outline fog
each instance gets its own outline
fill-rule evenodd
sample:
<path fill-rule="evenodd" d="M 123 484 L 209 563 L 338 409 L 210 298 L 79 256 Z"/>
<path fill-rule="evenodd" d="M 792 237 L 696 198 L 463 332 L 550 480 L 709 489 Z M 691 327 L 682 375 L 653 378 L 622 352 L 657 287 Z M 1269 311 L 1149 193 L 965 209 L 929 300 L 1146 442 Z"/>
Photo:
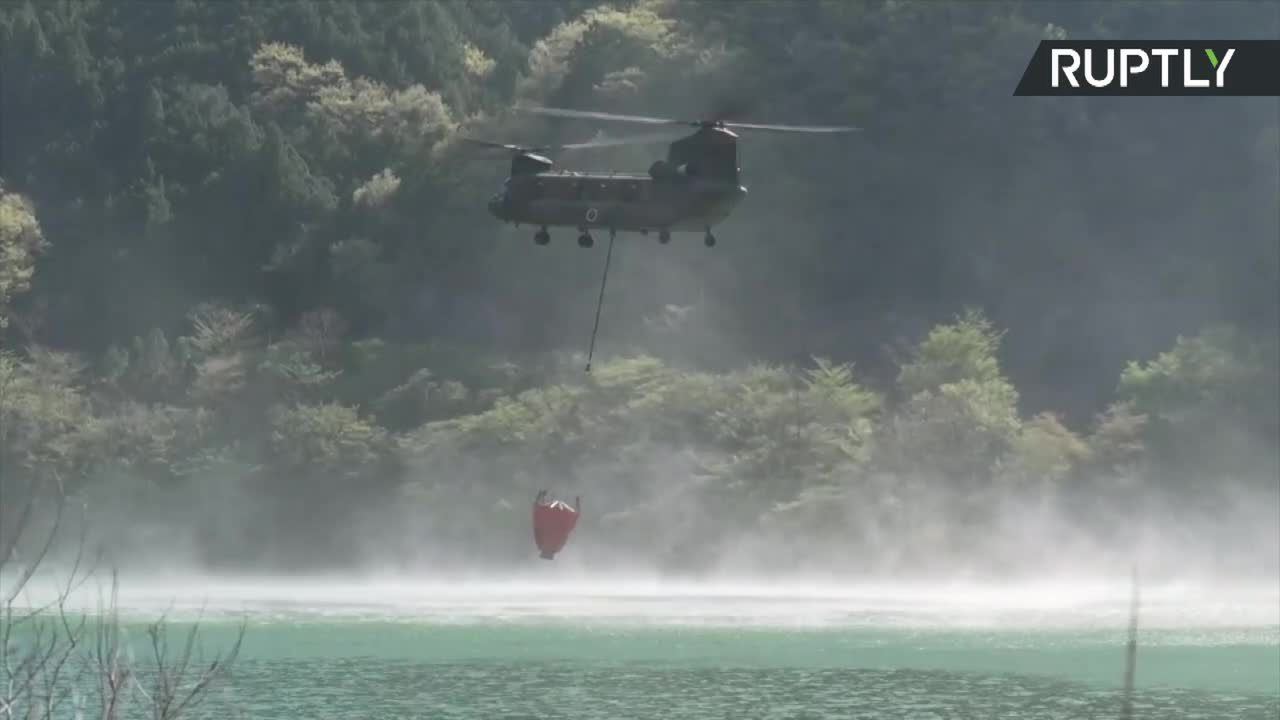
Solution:
<path fill-rule="evenodd" d="M 672 581 L 650 576 L 590 573 L 549 566 L 542 572 L 517 573 L 500 580 L 474 578 L 427 581 L 398 576 L 365 575 L 276 578 L 130 573 L 120 576 L 116 607 L 123 618 L 149 620 L 161 616 L 177 622 L 222 622 L 247 616 L 252 622 L 365 621 L 447 623 L 500 623 L 569 622 L 577 624 L 820 628 L 827 627 L 948 630 L 1019 629 L 1120 631 L 1128 622 L 1130 591 L 1128 581 L 1095 577 L 1014 583 L 949 581 L 839 583 L 814 577 L 770 584 L 754 580 Z M 1280 625 L 1280 593 L 1273 582 L 1206 586 L 1185 583 L 1153 583 L 1141 587 L 1141 625 L 1149 630 L 1260 628 Z M 68 612 L 97 611 L 109 596 L 109 586 L 99 578 L 75 588 L 65 604 Z M 19 599 L 18 606 L 39 606 L 54 601 L 60 588 L 49 577 L 36 578 Z"/>
<path fill-rule="evenodd" d="M 1206 494 L 1189 503 L 1186 495 L 1137 495 L 1126 505 L 1080 493 L 1007 495 L 986 501 L 980 526 L 966 526 L 955 518 L 968 495 L 929 484 L 914 496 L 905 522 L 893 508 L 842 497 L 825 503 L 822 527 L 810 527 L 785 520 L 737 525 L 733 512 L 700 494 L 701 487 L 674 450 L 621 474 L 613 468 L 593 468 L 581 475 L 589 480 L 570 489 L 583 497 L 583 517 L 565 549 L 552 561 L 538 560 L 531 529 L 530 497 L 437 491 L 432 497 L 400 493 L 362 508 L 326 531 L 305 534 L 315 545 L 299 551 L 248 493 L 239 492 L 124 495 L 127 503 L 94 498 L 68 512 L 43 570 L 66 573 L 84 532 L 82 558 L 102 570 L 113 567 L 144 584 L 170 577 L 208 577 L 214 593 L 223 579 L 248 573 L 273 587 L 290 578 L 304 579 L 315 574 L 343 579 L 373 596 L 393 577 L 415 587 L 495 588 L 504 583 L 566 583 L 575 590 L 631 586 L 715 592 L 736 582 L 766 593 L 786 593 L 809 584 L 837 588 L 903 583 L 934 587 L 1053 583 L 1057 587 L 1126 586 L 1133 568 L 1150 584 L 1194 588 L 1228 597 L 1233 588 L 1276 587 L 1280 580 L 1280 494 L 1254 484 Z M 29 529 L 23 549 L 29 558 L 50 524 L 47 515 Z M 202 478 L 198 487 L 220 487 Z"/>

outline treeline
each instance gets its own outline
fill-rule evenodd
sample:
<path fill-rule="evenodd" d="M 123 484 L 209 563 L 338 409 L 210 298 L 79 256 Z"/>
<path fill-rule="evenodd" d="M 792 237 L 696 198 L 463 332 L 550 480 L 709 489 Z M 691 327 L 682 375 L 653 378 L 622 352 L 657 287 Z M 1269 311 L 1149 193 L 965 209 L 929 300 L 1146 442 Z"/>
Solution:
<path fill-rule="evenodd" d="M 117 528 L 103 541 L 143 553 L 189 552 L 212 567 L 304 568 L 376 562 L 404 566 L 462 560 L 501 563 L 524 555 L 529 498 L 542 487 L 587 496 L 592 511 L 584 522 L 588 556 L 623 555 L 668 569 L 705 569 L 750 546 L 756 567 L 789 566 L 804 556 L 853 569 L 918 568 L 981 557 L 994 564 L 1031 562 L 1016 533 L 1128 545 L 1153 512 L 1174 523 L 1165 501 L 1192 509 L 1177 522 L 1206 522 L 1202 508 L 1274 492 L 1277 463 L 1276 349 L 1222 328 L 1184 339 L 1154 359 L 1130 364 L 1119 379 L 1118 400 L 1079 433 L 1052 414 L 1020 415 L 1017 392 L 998 364 L 1001 334 L 976 310 L 934 328 L 904 358 L 895 386 L 878 390 L 865 385 L 852 366 L 817 357 L 803 366 L 754 365 L 723 373 L 679 369 L 651 356 L 616 357 L 583 374 L 577 357 L 541 365 L 351 337 L 334 311 L 312 312 L 282 338 L 265 338 L 251 312 L 206 305 L 192 313 L 188 332 L 171 342 L 158 330 L 109 352 L 95 364 L 43 348 L 0 356 L 0 453 L 8 491 L 56 478 Z M 1210 533 L 1196 543 L 1219 547 Z"/>
<path fill-rule="evenodd" d="M 1280 17 L 1257 4 L 927 3 L 339 2 L 16 3 L 0 8 L 3 203 L 0 207 L 0 469 L 8 492 L 56 477 L 142 540 L 147 519 L 194 530 L 191 550 L 209 563 L 298 565 L 357 560 L 405 548 L 405 563 L 461 547 L 494 559 L 523 546 L 528 497 L 543 485 L 583 492 L 596 510 L 581 531 L 604 546 L 695 564 L 748 536 L 790 535 L 919 563 L 939 548 L 983 541 L 1002 507 L 1031 498 L 1094 527 L 1152 489 L 1206 497 L 1229 485 L 1274 491 L 1280 133 L 1273 105 L 1237 97 L 1206 102 L 1012 98 L 1012 90 L 1038 40 L 1048 36 L 1275 36 Z M 585 377 L 573 356 L 589 327 L 601 256 L 559 243 L 536 249 L 524 229 L 499 228 L 483 212 L 506 161 L 465 151 L 459 135 L 511 141 L 583 139 L 600 128 L 561 126 L 505 113 L 516 101 L 681 117 L 731 108 L 752 121 L 857 123 L 865 129 L 851 144 L 746 136 L 741 147 L 750 200 L 719 232 L 721 247 L 620 243 L 600 343 L 609 359 Z M 562 159 L 572 166 L 643 168 L 662 147 Z"/>
<path fill-rule="evenodd" d="M 1012 91 L 1038 41 L 1046 36 L 1135 37 L 1212 31 L 1223 37 L 1272 37 L 1280 30 L 1277 14 L 1255 3 L 752 3 L 744 8 L 712 2 L 346 2 L 12 3 L 0 9 L 4 121 L 1 175 L 10 189 L 33 199 L 51 245 L 8 339 L 95 353 L 154 328 L 177 334 L 189 309 L 204 301 L 265 303 L 281 329 L 318 307 L 334 307 L 360 334 L 400 340 L 445 339 L 495 350 L 548 351 L 578 343 L 591 318 L 600 254 L 532 247 L 527 231 L 497 227 L 483 209 L 506 169 L 505 157 L 470 152 L 452 142 L 459 133 L 507 141 L 544 142 L 629 131 L 625 126 L 564 126 L 504 115 L 517 101 L 681 117 L 726 110 L 763 121 L 856 123 L 864 132 L 839 140 L 748 135 L 741 150 L 751 200 L 718 232 L 723 246 L 710 253 L 693 241 L 659 249 L 639 239 L 624 243 L 608 301 L 605 341 L 625 345 L 668 305 L 691 309 L 696 328 L 661 348 L 664 355 L 709 367 L 732 368 L 744 356 L 791 363 L 816 354 L 850 358 L 885 383 L 894 367 L 882 349 L 907 344 L 964 305 L 982 305 L 997 324 L 1013 329 L 1006 362 L 1030 409 L 1054 409 L 1081 423 L 1106 404 L 1124 362 L 1160 351 L 1178 334 L 1219 322 L 1267 333 L 1277 326 L 1277 119 L 1265 98 L 1223 98 L 1213 101 L 1013 98 Z M 665 148 L 655 146 L 557 158 L 569 166 L 643 169 Z"/>

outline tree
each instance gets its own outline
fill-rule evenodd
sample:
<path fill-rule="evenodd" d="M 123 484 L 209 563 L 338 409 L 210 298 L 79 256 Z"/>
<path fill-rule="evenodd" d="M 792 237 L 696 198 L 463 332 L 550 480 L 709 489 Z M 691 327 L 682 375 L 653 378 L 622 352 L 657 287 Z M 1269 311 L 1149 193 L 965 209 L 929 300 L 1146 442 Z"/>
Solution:
<path fill-rule="evenodd" d="M 30 289 L 37 256 L 46 250 L 48 246 L 36 217 L 34 206 L 27 197 L 6 191 L 0 183 L 0 331 L 7 327 L 9 320 L 10 304 L 14 298 Z"/>
<path fill-rule="evenodd" d="M 1280 409 L 1274 400 L 1280 392 L 1280 381 L 1277 377 L 1277 339 L 1274 335 L 1264 341 L 1245 337 L 1237 328 L 1219 326 L 1207 329 L 1193 336 L 1178 336 L 1173 347 L 1147 362 L 1131 362 L 1120 375 L 1119 397 L 1147 420 L 1143 439 L 1161 461 L 1162 475 L 1182 478 L 1186 482 L 1233 475 L 1274 479 L 1273 469 L 1280 469 L 1280 460 L 1273 441 L 1280 428 Z"/>
<path fill-rule="evenodd" d="M 969 309 L 949 323 L 936 326 L 917 346 L 910 361 L 901 366 L 898 382 L 905 397 L 910 398 L 922 392 L 937 392 L 942 386 L 968 379 L 978 383 L 1004 383 L 997 355 L 1003 334 L 994 330 L 993 326 L 981 311 Z"/>
<path fill-rule="evenodd" d="M 885 430 L 883 460 L 899 472 L 946 478 L 970 485 L 977 482 L 1010 447 L 1022 428 L 1017 406 L 1018 392 L 1002 373 L 997 355 L 1002 337 L 981 312 L 970 309 L 950 323 L 938 325 L 914 348 L 911 359 L 902 365 L 899 374 L 899 388 L 904 400 Z"/>

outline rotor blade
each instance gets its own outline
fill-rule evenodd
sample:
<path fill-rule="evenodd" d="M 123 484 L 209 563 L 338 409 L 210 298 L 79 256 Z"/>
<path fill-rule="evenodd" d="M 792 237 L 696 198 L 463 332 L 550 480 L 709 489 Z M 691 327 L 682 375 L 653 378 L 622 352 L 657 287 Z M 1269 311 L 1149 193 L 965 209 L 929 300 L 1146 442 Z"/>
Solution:
<path fill-rule="evenodd" d="M 468 137 L 460 137 L 459 139 L 465 142 L 478 146 L 496 149 L 517 150 L 521 149 L 518 146 L 476 139 Z"/>
<path fill-rule="evenodd" d="M 519 106 L 514 109 L 532 113 L 557 117 L 587 119 L 608 120 L 648 124 L 671 125 L 697 125 L 697 122 L 653 117 L 614 114 L 594 111 L 584 111 L 533 106 Z"/>
<path fill-rule="evenodd" d="M 495 149 L 502 149 L 510 151 L 519 152 L 536 151 L 546 149 L 541 147 L 527 147 L 510 144 L 493 142 L 466 137 L 459 137 L 462 141 L 483 147 Z"/>
<path fill-rule="evenodd" d="M 724 127 L 779 132 L 835 133 L 857 131 L 861 129 L 853 126 L 808 126 L 765 124 L 730 122 L 724 122 Z"/>
<path fill-rule="evenodd" d="M 555 146 L 551 149 L 562 150 L 572 150 L 619 146 L 652 144 L 672 141 L 683 134 L 669 132 L 626 136 L 614 138 L 601 138 L 579 143 L 566 144 Z"/>
<path fill-rule="evenodd" d="M 531 106 L 520 106 L 515 109 L 538 114 L 557 117 L 617 121 L 647 124 L 700 126 L 705 123 L 702 121 L 615 114 L 611 113 Z M 728 122 L 722 122 L 723 126 L 743 129 L 784 132 L 832 133 L 857 131 L 861 128 L 850 126 L 830 126 L 792 125 Z"/>

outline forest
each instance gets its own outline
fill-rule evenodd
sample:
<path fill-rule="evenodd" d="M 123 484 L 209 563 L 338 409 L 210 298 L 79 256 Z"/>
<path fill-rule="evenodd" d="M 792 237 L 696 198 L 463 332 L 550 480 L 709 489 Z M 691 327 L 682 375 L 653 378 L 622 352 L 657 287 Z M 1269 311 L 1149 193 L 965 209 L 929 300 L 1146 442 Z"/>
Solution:
<path fill-rule="evenodd" d="M 409 0 L 393 2 L 25 2 L 0 5 L 0 524 L 22 496 L 62 490 L 86 509 L 94 541 L 119 563 L 232 571 L 515 568 L 530 563 L 529 504 L 539 489 L 583 498 L 587 512 L 562 563 L 675 572 L 993 572 L 1129 561 L 1274 572 L 1280 550 L 1280 111 L 1274 98 L 1024 98 L 1012 92 L 1041 38 L 1278 37 L 1280 8 L 1252 2 L 768 2 Z M 862 132 L 838 139 L 746 136 L 740 148 L 747 198 L 706 249 L 698 237 L 619 237 L 592 373 L 582 371 L 604 251 L 579 249 L 566 229 L 538 248 L 531 229 L 502 226 L 484 211 L 507 171 L 506 157 L 476 154 L 459 137 L 515 142 L 581 141 L 607 129 L 510 114 L 517 102 L 685 118 L 732 106 L 744 121 L 855 124 Z M 663 146 L 556 156 L 561 167 L 643 171 Z"/>

